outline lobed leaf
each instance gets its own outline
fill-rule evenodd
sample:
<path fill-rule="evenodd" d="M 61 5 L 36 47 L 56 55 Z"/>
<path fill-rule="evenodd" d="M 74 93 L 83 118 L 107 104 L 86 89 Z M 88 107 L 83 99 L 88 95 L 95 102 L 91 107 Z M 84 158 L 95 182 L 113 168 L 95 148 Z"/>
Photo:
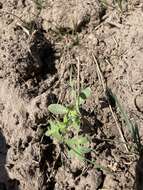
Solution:
<path fill-rule="evenodd" d="M 68 108 L 67 108 L 64 106 L 60 104 L 52 104 L 48 106 L 48 110 L 52 113 L 56 115 L 59 115 L 57 114 L 62 115 L 63 115 L 68 113 Z"/>

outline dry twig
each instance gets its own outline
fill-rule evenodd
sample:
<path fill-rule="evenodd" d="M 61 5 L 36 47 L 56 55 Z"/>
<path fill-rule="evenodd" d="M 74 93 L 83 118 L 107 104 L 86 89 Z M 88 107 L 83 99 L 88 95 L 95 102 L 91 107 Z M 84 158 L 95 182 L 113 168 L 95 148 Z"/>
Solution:
<path fill-rule="evenodd" d="M 111 111 L 112 115 L 113 118 L 115 122 L 120 135 L 123 143 L 124 143 L 124 146 L 127 152 L 129 152 L 128 147 L 127 147 L 125 138 L 123 134 L 120 126 L 117 120 L 117 118 L 113 110 L 108 97 L 107 94 L 107 86 L 102 73 L 101 71 L 97 60 L 93 53 L 92 52 L 92 56 L 97 68 L 97 71 L 98 77 L 102 85 L 104 92 L 104 93 L 107 98 L 108 103 L 110 111 Z"/>

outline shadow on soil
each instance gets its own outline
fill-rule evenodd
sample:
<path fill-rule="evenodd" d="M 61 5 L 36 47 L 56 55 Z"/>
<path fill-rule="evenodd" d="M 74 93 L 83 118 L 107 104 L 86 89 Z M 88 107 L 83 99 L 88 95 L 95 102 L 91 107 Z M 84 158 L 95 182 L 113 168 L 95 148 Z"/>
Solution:
<path fill-rule="evenodd" d="M 137 162 L 136 166 L 136 170 L 135 173 L 136 171 L 135 185 L 135 190 L 143 190 L 143 156 L 142 154 Z"/>
<path fill-rule="evenodd" d="M 15 179 L 10 179 L 8 175 L 5 167 L 6 163 L 7 149 L 6 141 L 5 138 L 2 133 L 2 131 L 0 128 L 0 190 L 20 190 L 18 186 L 19 186 L 19 181 Z"/>

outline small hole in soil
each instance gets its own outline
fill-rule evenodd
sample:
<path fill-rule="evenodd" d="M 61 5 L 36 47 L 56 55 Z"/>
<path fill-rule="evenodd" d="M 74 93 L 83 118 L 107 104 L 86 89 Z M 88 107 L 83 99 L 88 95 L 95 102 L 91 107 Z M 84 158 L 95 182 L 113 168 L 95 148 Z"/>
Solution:
<path fill-rule="evenodd" d="M 57 69 L 55 67 L 55 59 L 56 59 L 55 55 L 55 51 L 53 46 L 46 38 L 41 30 L 35 33 L 32 41 L 30 47 L 31 52 L 33 60 L 38 63 L 34 63 L 37 64 L 37 74 L 40 75 L 41 78 L 46 78 L 46 74 L 50 74 L 52 75 L 56 73 L 57 71 Z"/>
<path fill-rule="evenodd" d="M 0 9 L 4 8 L 3 7 L 3 5 L 0 1 Z"/>
<path fill-rule="evenodd" d="M 41 72 L 44 76 L 46 73 L 55 74 L 57 72 L 57 68 L 56 70 L 54 62 L 55 58 L 54 56 L 55 52 L 51 45 L 52 44 L 50 44 L 46 42 L 42 48 L 41 47 L 40 56 L 41 60 L 43 64 L 43 66 L 41 70 Z"/>
<path fill-rule="evenodd" d="M 81 175 L 82 171 L 83 170 L 77 169 L 75 173 L 74 171 L 73 174 L 74 179 Z"/>
<path fill-rule="evenodd" d="M 8 144 L 6 145 L 7 149 L 10 149 L 12 147 Z"/>
<path fill-rule="evenodd" d="M 25 148 L 26 148 L 30 145 L 27 143 L 24 144 Z"/>
<path fill-rule="evenodd" d="M 75 187 L 72 187 L 71 190 L 75 190 Z"/>
<path fill-rule="evenodd" d="M 8 169 L 12 169 L 14 166 L 14 164 L 9 163 L 11 164 L 7 165 L 7 167 Z"/>
<path fill-rule="evenodd" d="M 47 189 L 45 190 L 54 190 L 55 188 L 55 183 L 56 183 L 54 178 L 51 178 L 49 183 L 47 185 Z"/>
<path fill-rule="evenodd" d="M 27 136 L 27 141 L 29 144 L 32 140 L 32 136 Z"/>
<path fill-rule="evenodd" d="M 51 138 L 45 135 L 44 135 L 42 139 L 42 142 L 41 143 L 45 145 L 49 144 L 53 143 L 52 142 Z"/>
<path fill-rule="evenodd" d="M 32 28 L 37 31 L 35 32 L 33 32 L 31 36 L 31 40 L 29 42 L 29 50 L 25 49 L 24 51 L 24 55 L 23 52 L 20 57 L 16 59 L 16 70 L 19 75 L 20 79 L 24 79 L 24 81 L 28 81 L 30 79 L 35 79 L 32 81 L 35 81 L 36 85 L 44 79 L 45 80 L 51 76 L 57 73 L 57 70 L 55 66 L 57 57 L 55 48 L 52 42 L 46 37 L 45 32 L 42 28 L 43 27 L 38 25 L 35 21 L 31 21 L 31 23 L 26 23 L 29 24 L 31 26 L 32 24 Z"/>

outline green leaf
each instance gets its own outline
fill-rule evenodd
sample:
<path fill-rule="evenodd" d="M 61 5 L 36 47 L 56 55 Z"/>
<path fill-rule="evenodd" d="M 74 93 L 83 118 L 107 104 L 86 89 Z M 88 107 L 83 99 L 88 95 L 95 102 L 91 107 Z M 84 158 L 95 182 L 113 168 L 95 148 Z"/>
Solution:
<path fill-rule="evenodd" d="M 76 110 L 73 110 L 69 111 L 68 115 L 68 119 L 69 123 L 70 123 L 75 126 L 79 126 L 80 124 L 80 116 L 77 112 Z"/>
<path fill-rule="evenodd" d="M 87 138 L 80 135 L 79 136 L 71 138 L 72 139 L 67 139 L 66 142 L 69 146 L 73 146 L 78 147 L 76 146 L 82 145 L 82 146 L 87 144 L 88 143 L 88 139 Z"/>
<path fill-rule="evenodd" d="M 68 108 L 67 108 L 64 106 L 60 104 L 52 104 L 48 106 L 48 110 L 52 113 L 56 115 L 60 114 L 61 115 L 67 114 L 68 112 Z"/>
<path fill-rule="evenodd" d="M 46 136 L 49 136 L 53 138 L 54 139 L 55 139 L 60 142 L 62 141 L 62 138 L 61 134 L 60 134 L 58 129 L 56 127 L 53 131 L 53 129 L 49 129 L 46 133 Z"/>
<path fill-rule="evenodd" d="M 79 158 L 83 157 L 85 153 L 91 152 L 90 151 L 90 149 L 86 146 L 88 146 L 88 142 L 89 142 L 87 138 L 82 136 L 81 134 L 80 136 L 71 138 L 72 139 L 68 139 L 64 142 L 70 147 L 70 150 L 68 151 L 71 158 L 72 154 L 73 156 L 77 156 Z"/>
<path fill-rule="evenodd" d="M 66 129 L 66 127 L 62 122 L 56 121 L 49 121 L 49 123 L 50 125 L 48 130 L 45 135 L 47 136 L 51 136 L 51 137 L 56 139 L 56 140 L 61 142 L 63 140 L 62 133 L 66 131 L 65 127 Z"/>
<path fill-rule="evenodd" d="M 84 154 L 91 152 L 91 149 L 86 147 L 80 147 L 80 151 L 83 155 Z"/>
<path fill-rule="evenodd" d="M 84 145 L 88 143 L 88 139 L 87 138 L 80 135 L 79 137 L 78 135 L 78 141 L 77 141 L 79 145 Z"/>
<path fill-rule="evenodd" d="M 83 104 L 85 101 L 85 100 L 91 96 L 91 91 L 90 87 L 88 87 L 84 89 L 80 92 L 79 96 L 79 100 L 77 101 L 79 101 L 79 105 Z"/>

